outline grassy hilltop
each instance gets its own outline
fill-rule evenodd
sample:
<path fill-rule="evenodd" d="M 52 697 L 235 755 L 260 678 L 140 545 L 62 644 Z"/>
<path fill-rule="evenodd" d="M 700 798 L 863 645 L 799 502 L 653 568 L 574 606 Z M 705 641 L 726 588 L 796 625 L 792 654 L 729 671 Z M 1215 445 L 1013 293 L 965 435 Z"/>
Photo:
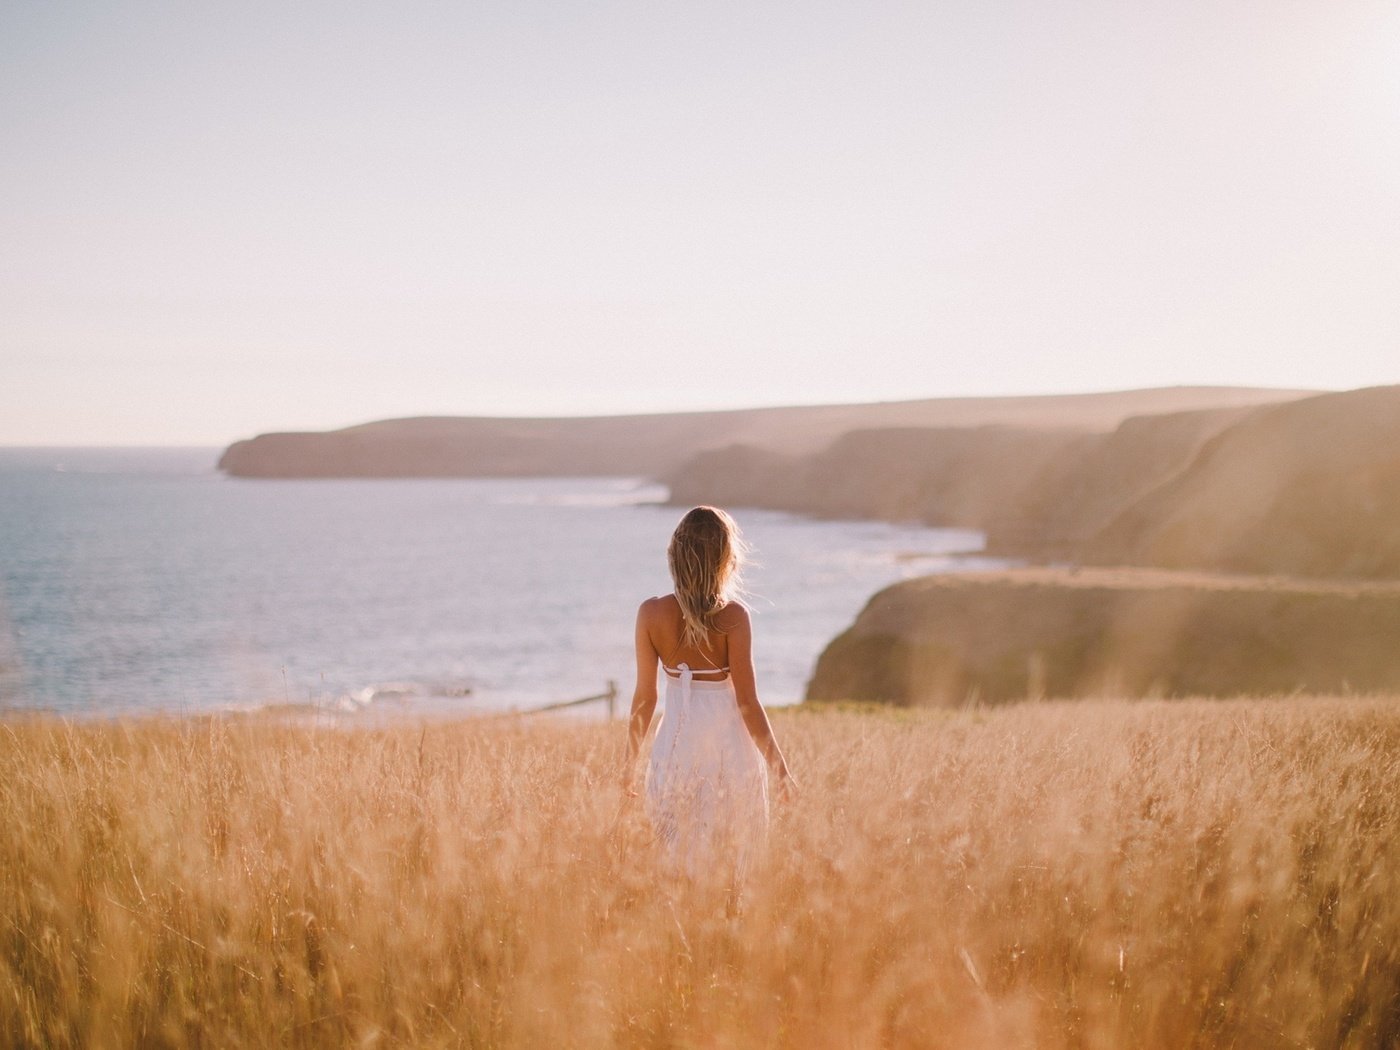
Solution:
<path fill-rule="evenodd" d="M 13 1047 L 222 1046 L 981 1048 L 1389 1047 L 1400 1041 L 1400 717 L 1397 700 L 1270 701 L 1031 704 L 980 712 L 779 711 L 774 720 L 804 793 L 776 817 L 768 855 L 734 916 L 710 888 L 681 886 L 656 868 L 637 812 L 619 814 L 615 782 L 621 727 L 505 723 L 336 731 L 225 721 L 73 726 L 41 721 L 0 726 L 0 1043 Z"/>
<path fill-rule="evenodd" d="M 896 583 L 873 596 L 850 627 L 825 647 L 806 692 L 811 700 L 850 699 L 959 706 L 971 696 L 983 702 L 1005 702 L 1030 697 L 1176 697 L 1345 692 L 1400 693 L 1400 581 L 1337 581 L 1177 572 L 1149 569 L 1030 569 L 936 575 Z"/>

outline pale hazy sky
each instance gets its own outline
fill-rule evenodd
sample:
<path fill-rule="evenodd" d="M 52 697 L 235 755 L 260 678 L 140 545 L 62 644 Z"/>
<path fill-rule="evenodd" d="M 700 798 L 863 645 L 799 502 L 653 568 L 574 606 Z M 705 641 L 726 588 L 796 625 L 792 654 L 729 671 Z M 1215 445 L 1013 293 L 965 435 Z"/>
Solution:
<path fill-rule="evenodd" d="M 0 443 L 219 443 L 265 430 L 320 428 L 409 414 L 574 414 L 1213 383 L 1341 388 L 1400 381 L 1400 3 L 1353 0 L 931 0 L 925 3 L 593 2 L 563 3 L 75 3 L 11 0 L 0 7 Z"/>

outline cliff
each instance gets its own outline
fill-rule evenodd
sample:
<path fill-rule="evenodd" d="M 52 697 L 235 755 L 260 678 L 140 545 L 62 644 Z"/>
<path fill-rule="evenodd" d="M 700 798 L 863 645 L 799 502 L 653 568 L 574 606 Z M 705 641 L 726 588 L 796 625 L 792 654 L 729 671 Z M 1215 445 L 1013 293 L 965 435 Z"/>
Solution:
<path fill-rule="evenodd" d="M 1126 506 L 1083 545 L 1085 562 L 1340 577 L 1400 577 L 1400 385 L 1329 394 L 1253 410 L 1206 441 L 1187 467 Z"/>
<path fill-rule="evenodd" d="M 1129 418 L 1108 434 L 1090 436 L 1076 445 L 1061 450 L 1027 483 L 993 501 L 990 514 L 978 525 L 987 533 L 988 549 L 997 553 L 1043 560 L 1081 561 L 1095 538 L 1126 509 L 1188 468 L 1209 439 L 1245 418 L 1256 406 L 1245 406 Z"/>
<path fill-rule="evenodd" d="M 1210 696 L 1400 690 L 1400 583 L 1340 584 L 1269 578 L 1195 575 L 1148 570 L 1033 570 L 927 577 L 898 584 L 876 594 L 850 627 L 823 651 L 807 691 L 808 700 L 857 699 L 909 704 L 959 705 L 972 698 L 993 703 L 1038 696 L 1073 697 Z"/>
<path fill-rule="evenodd" d="M 988 534 L 988 552 L 1033 560 L 1323 577 L 1400 577 L 1400 385 L 1319 395 L 1268 405 L 1230 407 L 1128 418 L 1107 434 L 1000 427 L 944 429 L 887 429 L 846 434 L 818 452 L 795 456 L 738 446 L 701 454 L 665 476 L 675 502 L 753 506 L 826 516 L 868 517 L 977 528 Z"/>
<path fill-rule="evenodd" d="M 1081 560 L 1093 539 L 1131 505 L 1187 468 L 1208 439 L 1247 416 L 1253 405 L 1127 418 L 1109 433 L 1004 427 L 956 428 L 889 428 L 846 433 L 818 452 L 792 456 L 742 444 L 700 453 L 663 477 L 677 506 L 703 503 L 782 510 L 824 517 L 877 518 L 984 530 L 992 553 L 1038 560 Z"/>
<path fill-rule="evenodd" d="M 681 505 L 703 503 L 776 509 L 824 517 L 916 521 L 945 526 L 985 528 L 990 520 L 1006 517 L 1053 463 L 1079 455 L 1094 444 L 1096 436 L 1073 430 L 1040 430 L 1004 427 L 971 428 L 891 428 L 855 431 L 841 436 L 821 451 L 805 456 L 782 455 L 747 446 L 733 446 L 699 455 L 663 478 L 670 488 L 672 502 Z"/>
<path fill-rule="evenodd" d="M 1268 403 L 1299 396 L 1299 392 L 1226 387 L 1173 387 L 1108 393 L 996 398 L 952 398 L 870 404 L 810 406 L 632 416 L 530 419 L 437 417 L 380 421 L 323 433 L 272 433 L 233 443 L 220 459 L 220 468 L 231 475 L 253 477 L 379 477 L 573 475 L 589 474 L 662 476 L 697 454 L 740 444 L 781 456 L 814 454 L 847 432 L 880 428 L 928 428 L 1009 427 L 1093 432 L 1111 429 L 1130 416 L 1218 406 Z"/>

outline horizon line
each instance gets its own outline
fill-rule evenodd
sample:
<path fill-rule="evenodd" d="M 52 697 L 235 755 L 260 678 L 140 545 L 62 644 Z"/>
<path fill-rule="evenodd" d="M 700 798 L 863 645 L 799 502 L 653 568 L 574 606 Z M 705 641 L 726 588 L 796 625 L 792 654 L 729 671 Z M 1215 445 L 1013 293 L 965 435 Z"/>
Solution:
<path fill-rule="evenodd" d="M 423 413 L 415 415 L 385 415 L 334 426 L 302 430 L 268 429 L 256 431 L 253 436 L 292 433 L 329 433 L 380 423 L 433 419 L 517 420 L 524 421 L 652 418 L 669 416 L 719 415 L 731 413 L 793 409 L 850 408 L 941 401 L 964 401 L 1087 397 L 1175 390 L 1230 390 L 1296 394 L 1326 394 L 1367 387 L 1312 388 L 1226 383 L 1172 383 L 1148 386 L 1027 393 L 944 395 L 853 401 L 765 403 L 711 408 L 571 414 L 539 414 Z M 234 442 L 249 439 L 237 437 L 211 443 L 198 442 L 73 444 L 58 442 L 0 443 L 0 449 L 34 450 L 135 449 L 201 450 L 225 448 Z"/>

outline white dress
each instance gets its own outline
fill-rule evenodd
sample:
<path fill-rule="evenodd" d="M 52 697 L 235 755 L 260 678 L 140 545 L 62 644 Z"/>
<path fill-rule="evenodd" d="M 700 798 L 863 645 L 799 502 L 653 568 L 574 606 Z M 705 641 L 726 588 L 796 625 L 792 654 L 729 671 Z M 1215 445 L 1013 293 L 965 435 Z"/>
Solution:
<path fill-rule="evenodd" d="M 676 669 L 663 667 L 667 682 L 663 715 L 650 753 L 645 792 L 647 812 L 668 859 L 691 878 L 734 875 L 741 879 L 766 840 L 769 810 L 766 763 L 744 724 L 731 678 L 716 681 L 694 680 L 692 668 L 682 662 Z M 701 668 L 702 673 L 729 670 Z"/>

